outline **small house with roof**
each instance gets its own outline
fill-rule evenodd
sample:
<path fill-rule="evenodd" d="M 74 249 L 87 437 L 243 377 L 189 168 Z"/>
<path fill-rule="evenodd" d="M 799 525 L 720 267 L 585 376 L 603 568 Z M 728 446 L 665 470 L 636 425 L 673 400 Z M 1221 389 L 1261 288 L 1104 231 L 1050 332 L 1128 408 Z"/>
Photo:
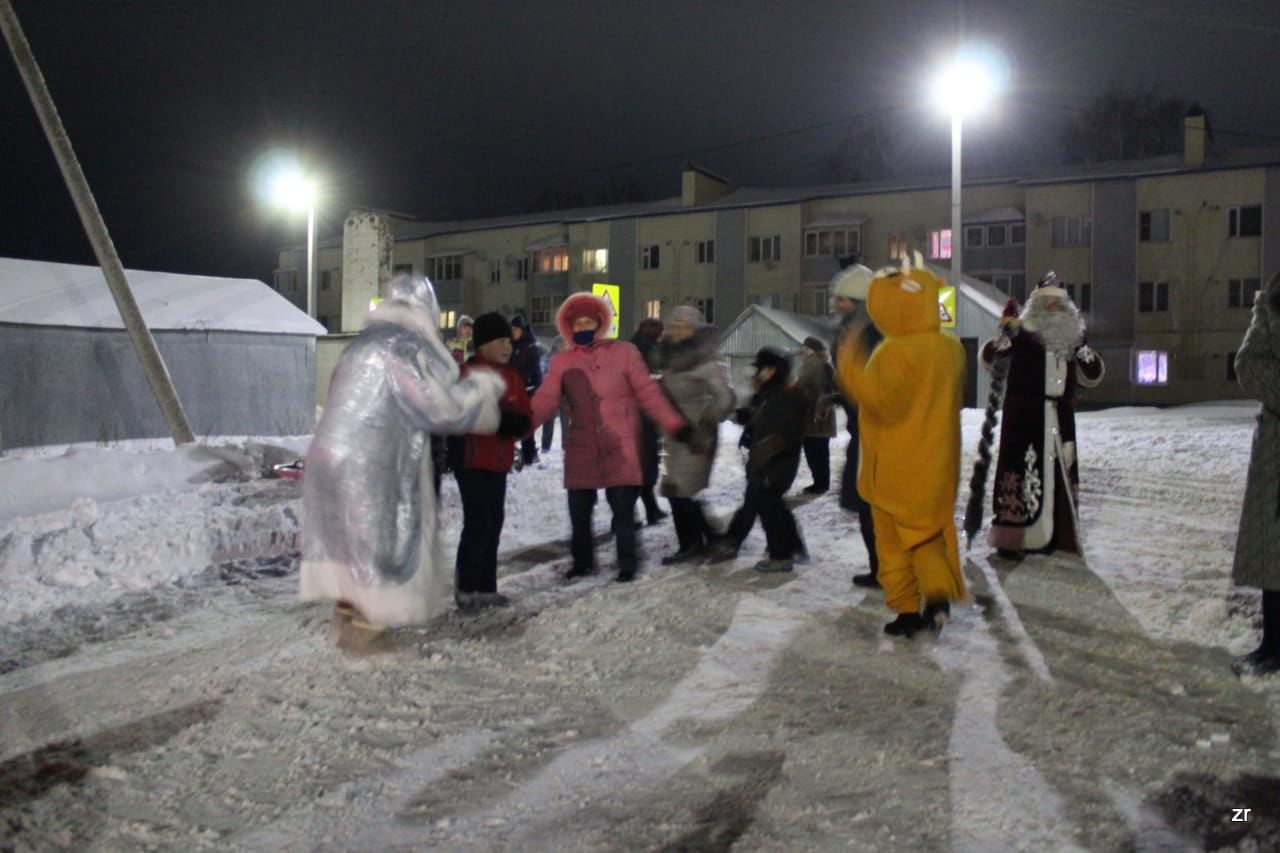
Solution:
<path fill-rule="evenodd" d="M 100 267 L 0 258 L 0 411 L 0 449 L 169 436 L 169 430 L 155 402 Z M 314 426 L 315 340 L 325 329 L 262 281 L 156 272 L 126 271 L 131 289 L 166 365 L 196 436 L 293 435 L 308 433 Z"/>

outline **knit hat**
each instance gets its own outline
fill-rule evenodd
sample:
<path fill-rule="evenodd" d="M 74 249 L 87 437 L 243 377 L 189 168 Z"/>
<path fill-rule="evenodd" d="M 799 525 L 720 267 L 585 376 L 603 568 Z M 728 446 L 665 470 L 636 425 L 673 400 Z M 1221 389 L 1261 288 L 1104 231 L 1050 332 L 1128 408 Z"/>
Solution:
<path fill-rule="evenodd" d="M 466 325 L 474 326 L 474 322 L 473 318 L 465 314 L 458 317 L 455 327 L 455 331 Z"/>
<path fill-rule="evenodd" d="M 790 363 L 786 355 L 781 349 L 771 346 L 765 346 L 758 351 L 752 364 L 755 368 L 773 367 L 783 372 L 789 371 Z"/>
<path fill-rule="evenodd" d="M 830 286 L 832 295 L 865 302 L 869 291 L 870 283 L 874 276 L 873 271 L 864 265 L 854 264 L 835 273 L 831 281 Z"/>
<path fill-rule="evenodd" d="M 480 315 L 473 323 L 473 336 L 474 344 L 478 348 L 490 342 L 503 338 L 510 338 L 512 330 L 511 324 L 500 314 L 495 311 Z"/>
<path fill-rule="evenodd" d="M 826 348 L 825 344 L 818 338 L 813 336 L 809 336 L 804 339 L 802 346 L 810 349 L 816 352 L 824 352 Z"/>
<path fill-rule="evenodd" d="M 695 328 L 700 328 L 707 325 L 703 314 L 697 307 L 690 305 L 680 305 L 671 309 L 668 318 L 668 323 L 673 324 L 679 322 L 687 323 Z"/>

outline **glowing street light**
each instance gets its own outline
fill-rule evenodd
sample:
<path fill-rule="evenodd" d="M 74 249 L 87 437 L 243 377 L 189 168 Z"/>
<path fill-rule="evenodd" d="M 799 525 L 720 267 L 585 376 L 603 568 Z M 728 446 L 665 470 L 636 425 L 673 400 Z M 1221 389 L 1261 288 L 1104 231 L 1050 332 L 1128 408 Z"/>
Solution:
<path fill-rule="evenodd" d="M 260 193 L 269 203 L 290 210 L 307 212 L 306 289 L 306 310 L 309 316 L 316 317 L 316 243 L 315 230 L 316 206 L 319 199 L 319 190 L 316 181 L 306 176 L 293 156 L 282 151 L 273 151 L 259 160 L 259 164 L 255 168 Z"/>
<path fill-rule="evenodd" d="M 992 48 L 978 45 L 966 45 L 958 50 L 950 62 L 939 71 L 933 82 L 932 92 L 934 101 L 940 110 L 951 117 L 952 141 L 951 223 L 951 251 L 952 285 L 958 287 L 961 281 L 962 258 L 961 179 L 962 119 L 981 113 L 1004 87 L 1009 72 L 1002 55 Z"/>

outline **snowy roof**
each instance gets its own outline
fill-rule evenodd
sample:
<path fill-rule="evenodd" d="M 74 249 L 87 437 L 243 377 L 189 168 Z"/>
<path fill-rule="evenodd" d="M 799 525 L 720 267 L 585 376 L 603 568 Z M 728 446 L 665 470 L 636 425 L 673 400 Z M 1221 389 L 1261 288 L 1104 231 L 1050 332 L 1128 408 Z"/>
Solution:
<path fill-rule="evenodd" d="M 721 337 L 720 352 L 727 355 L 737 355 L 754 354 L 760 346 L 779 343 L 770 336 L 762 336 L 744 328 L 749 324 L 762 322 L 778 331 L 787 340 L 799 347 L 805 338 L 812 336 L 829 342 L 838 323 L 838 318 L 803 315 L 757 305 L 750 305 L 727 327 Z"/>
<path fill-rule="evenodd" d="M 968 276 L 962 272 L 959 291 L 978 306 L 993 316 L 998 318 L 1001 314 L 1008 296 L 997 287 L 979 279 Z M 951 269 L 937 264 L 926 262 L 925 267 L 941 280 L 951 283 Z"/>
<path fill-rule="evenodd" d="M 154 330 L 217 330 L 306 335 L 324 334 L 326 329 L 260 280 L 211 277 L 184 274 L 125 270 L 131 290 L 148 327 Z M 0 258 L 0 323 L 116 329 L 125 328 L 100 267 L 6 258 Z"/>

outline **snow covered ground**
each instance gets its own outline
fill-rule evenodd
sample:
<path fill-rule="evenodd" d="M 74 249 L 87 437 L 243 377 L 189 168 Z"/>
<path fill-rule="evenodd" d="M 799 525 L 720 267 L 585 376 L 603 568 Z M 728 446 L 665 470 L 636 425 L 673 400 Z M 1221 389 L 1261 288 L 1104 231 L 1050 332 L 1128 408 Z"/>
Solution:
<path fill-rule="evenodd" d="M 749 569 L 764 548 L 758 528 L 733 564 L 661 567 L 657 560 L 675 547 L 669 523 L 644 529 L 645 571 L 635 585 L 614 585 L 605 509 L 597 508 L 601 576 L 566 585 L 568 523 L 557 451 L 510 479 L 499 583 L 516 606 L 478 616 L 446 615 L 425 629 L 390 632 L 369 655 L 346 655 L 328 644 L 328 608 L 296 602 L 298 485 L 259 475 L 305 445 L 305 439 L 186 450 L 94 448 L 0 458 L 0 847 L 291 849 L 804 849 L 1276 849 L 1280 842 L 1280 683 L 1236 680 L 1227 664 L 1256 638 L 1256 592 L 1231 588 L 1228 574 L 1256 406 L 1230 403 L 1167 410 L 1116 409 L 1079 416 L 1085 559 L 1032 556 L 1015 566 L 975 545 L 965 565 L 973 596 L 936 643 L 885 639 L 883 598 L 848 583 L 867 562 L 855 519 L 838 509 L 834 492 L 796 505 L 813 560 L 791 576 L 762 576 Z M 735 507 L 743 482 L 735 427 L 726 426 L 708 503 L 722 518 Z M 453 536 L 461 523 L 456 488 L 446 480 L 443 527 Z M 965 412 L 965 453 L 972 455 L 981 413 Z"/>

